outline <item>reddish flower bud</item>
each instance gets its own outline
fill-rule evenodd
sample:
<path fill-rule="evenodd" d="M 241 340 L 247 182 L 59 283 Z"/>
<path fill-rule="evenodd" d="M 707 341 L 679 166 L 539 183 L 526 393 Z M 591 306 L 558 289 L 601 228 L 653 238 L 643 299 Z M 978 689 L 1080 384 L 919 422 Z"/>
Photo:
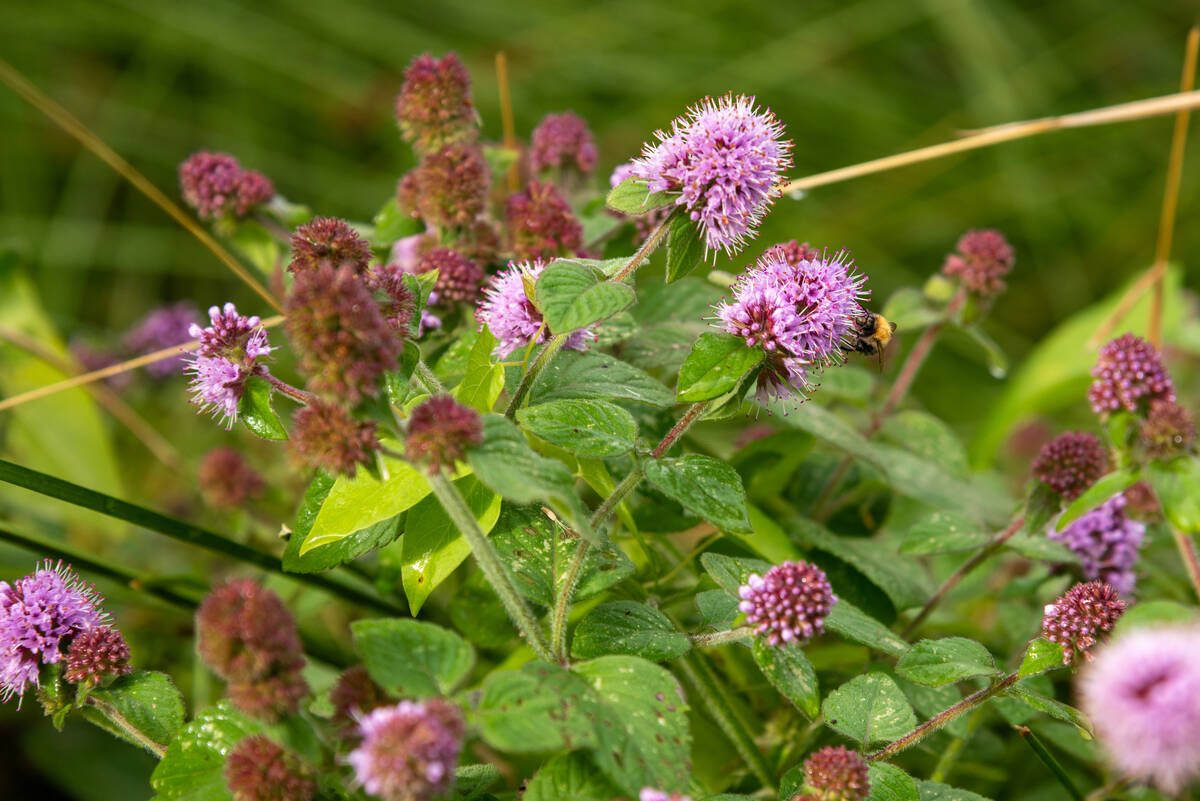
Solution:
<path fill-rule="evenodd" d="M 450 145 L 425 157 L 414 173 L 415 177 L 407 183 L 402 180 L 402 189 L 407 186 L 412 193 L 411 197 L 401 197 L 402 206 L 409 202 L 415 203 L 418 215 L 429 224 L 441 227 L 459 227 L 468 225 L 484 211 L 490 186 L 490 170 L 480 148 L 469 144 L 460 143 Z"/>
<path fill-rule="evenodd" d="M 71 683 L 95 686 L 106 677 L 128 674 L 132 669 L 127 663 L 130 656 L 130 650 L 121 633 L 114 628 L 105 626 L 82 632 L 75 636 L 70 645 L 66 659 L 65 679 Z"/>
<path fill-rule="evenodd" d="M 1097 636 L 1109 633 L 1126 610 L 1126 605 L 1112 586 L 1101 581 L 1075 584 L 1056 601 L 1046 606 L 1043 622 L 1043 634 L 1049 640 L 1061 645 L 1064 653 L 1063 662 L 1068 664 L 1072 663 L 1076 650 L 1091 660 L 1090 648 L 1097 643 Z"/>
<path fill-rule="evenodd" d="M 334 218 L 318 218 L 298 227 L 291 238 L 292 259 L 288 268 L 289 272 L 296 273 L 303 270 L 311 270 L 323 263 L 330 263 L 334 268 L 346 265 L 352 266 L 355 272 L 363 272 L 367 267 L 371 258 L 370 245 L 350 226 L 342 220 Z"/>
<path fill-rule="evenodd" d="M 1147 419 L 1140 425 L 1139 440 L 1147 455 L 1153 459 L 1168 459 L 1190 450 L 1195 441 L 1197 432 L 1192 413 L 1186 408 L 1174 402 L 1161 400 L 1152 403 Z"/>
<path fill-rule="evenodd" d="M 748 577 L 747 583 L 739 588 L 739 596 L 743 599 L 738 608 L 747 615 L 747 623 L 754 627 L 755 634 L 766 637 L 768 644 L 775 646 L 805 641 L 823 631 L 823 621 L 838 600 L 824 572 L 814 565 L 801 561 L 786 561 L 773 567 L 763 576 L 753 574 Z"/>
<path fill-rule="evenodd" d="M 220 219 L 230 217 L 241 219 L 249 215 L 255 207 L 269 201 L 274 196 L 274 189 L 269 179 L 260 173 L 243 169 L 235 158 L 226 154 L 202 151 L 194 154 L 181 164 L 178 172 L 183 197 L 186 203 L 195 209 L 198 216 L 204 219 Z"/>
<path fill-rule="evenodd" d="M 478 134 L 478 116 L 472 101 L 470 76 L 455 53 L 448 53 L 439 60 L 427 54 L 414 58 L 405 72 L 405 81 L 395 102 L 395 115 L 403 137 L 421 151 L 429 151 L 455 142 L 474 141 Z"/>
<path fill-rule="evenodd" d="M 297 666 L 290 668 L 282 668 L 276 673 L 253 681 L 232 682 L 227 685 L 227 694 L 236 708 L 255 719 L 271 723 L 298 712 L 302 701 L 309 693 L 310 688 Z"/>
<path fill-rule="evenodd" d="M 278 596 L 250 579 L 235 579 L 213 590 L 204 600 L 196 613 L 197 648 L 203 660 L 218 676 L 227 681 L 250 681 L 266 677 L 282 666 L 291 666 L 304 661 L 301 643 L 295 621 Z"/>
<path fill-rule="evenodd" d="M 791 267 L 799 268 L 802 262 L 810 261 L 822 258 L 822 252 L 818 249 L 811 246 L 807 242 L 799 243 L 795 239 L 776 245 L 768 249 L 767 254 L 773 253 Z"/>
<path fill-rule="evenodd" d="M 995 296 L 1005 289 L 1004 277 L 1012 270 L 1015 260 L 1014 251 L 1002 234 L 996 230 L 970 230 L 960 238 L 957 244 L 958 253 L 948 255 L 942 269 L 945 275 L 959 278 L 968 290 L 982 296 Z"/>
<path fill-rule="evenodd" d="M 841 746 L 826 746 L 813 754 L 804 762 L 806 788 L 812 791 L 808 797 L 818 801 L 864 801 L 869 794 L 870 788 L 867 763 L 858 753 Z"/>
<path fill-rule="evenodd" d="M 572 168 L 585 175 L 591 173 L 596 164 L 597 152 L 592 134 L 584 120 L 571 112 L 547 115 L 532 132 L 529 156 L 532 170 L 538 172 L 553 168 Z"/>
<path fill-rule="evenodd" d="M 317 795 L 317 785 L 297 756 L 281 747 L 261 734 L 241 739 L 230 753 L 227 759 L 224 776 L 235 801 L 310 801 Z"/>
<path fill-rule="evenodd" d="M 436 295 L 436 305 L 449 306 L 464 304 L 474 305 L 480 296 L 485 274 L 475 262 L 453 249 L 442 247 L 435 247 L 422 254 L 414 272 L 421 274 L 437 270 L 438 274 L 433 291 Z M 433 295 L 430 303 L 434 302 Z"/>
<path fill-rule="evenodd" d="M 199 487 L 207 502 L 213 506 L 223 508 L 236 508 L 250 500 L 261 496 L 265 488 L 265 480 L 246 460 L 238 450 L 228 447 L 218 447 L 209 451 L 201 462 L 198 472 Z"/>
<path fill-rule="evenodd" d="M 1136 413 L 1145 413 L 1157 401 L 1176 402 L 1173 384 L 1158 352 L 1152 344 L 1132 334 L 1128 333 L 1101 346 L 1098 362 L 1091 372 L 1094 380 L 1088 391 L 1088 399 L 1094 412 L 1102 417 L 1122 409 Z"/>
<path fill-rule="evenodd" d="M 436 472 L 444 467 L 452 468 L 455 463 L 465 458 L 467 448 L 481 443 L 483 438 L 482 423 L 478 414 L 475 410 L 458 402 L 451 395 L 437 395 L 414 408 L 409 420 L 406 441 L 406 456 L 411 462 L 428 466 L 430 472 Z"/>
<path fill-rule="evenodd" d="M 1092 433 L 1066 432 L 1045 445 L 1033 463 L 1032 473 L 1067 501 L 1074 500 L 1104 474 L 1107 468 L 1107 455 L 1100 441 Z"/>
<path fill-rule="evenodd" d="M 376 434 L 376 424 L 371 421 L 360 421 L 353 418 L 342 406 L 316 400 L 295 411 L 289 444 L 297 459 L 306 466 L 354 478 L 358 466 L 371 464 L 374 452 L 380 447 Z"/>
<path fill-rule="evenodd" d="M 334 707 L 333 720 L 343 738 L 356 740 L 359 736 L 358 721 L 368 713 L 392 702 L 385 690 L 372 680 L 365 667 L 357 664 L 343 672 L 330 692 L 330 700 Z"/>
<path fill-rule="evenodd" d="M 511 195 L 506 204 L 506 215 L 512 250 L 519 259 L 551 258 L 555 256 L 573 254 L 582 244 L 583 229 L 568 204 L 554 185 L 533 180 L 525 191 Z"/>

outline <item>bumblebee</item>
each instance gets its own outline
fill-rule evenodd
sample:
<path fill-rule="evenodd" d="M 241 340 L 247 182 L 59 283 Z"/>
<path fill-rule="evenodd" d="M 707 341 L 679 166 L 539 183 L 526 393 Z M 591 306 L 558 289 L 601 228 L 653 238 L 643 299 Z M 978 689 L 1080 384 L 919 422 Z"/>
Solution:
<path fill-rule="evenodd" d="M 877 355 L 881 372 L 883 367 L 883 353 L 892 338 L 897 327 L 896 323 L 889 321 L 880 314 L 866 312 L 855 319 L 855 330 L 851 333 L 850 340 L 842 346 L 844 351 L 862 353 L 868 355 Z"/>

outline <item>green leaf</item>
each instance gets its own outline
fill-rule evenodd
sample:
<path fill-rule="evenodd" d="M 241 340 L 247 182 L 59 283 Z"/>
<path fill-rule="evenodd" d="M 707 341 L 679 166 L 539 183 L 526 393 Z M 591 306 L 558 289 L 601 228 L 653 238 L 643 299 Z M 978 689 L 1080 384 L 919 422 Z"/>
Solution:
<path fill-rule="evenodd" d="M 228 240 L 235 250 L 248 261 L 264 276 L 270 278 L 274 273 L 282 255 L 282 247 L 273 235 L 262 224 L 252 219 L 244 219 L 233 224 L 234 229 Z"/>
<path fill-rule="evenodd" d="M 1165 464 L 1153 461 L 1147 468 L 1147 477 L 1161 503 L 1167 520 L 1178 530 L 1189 536 L 1200 532 L 1200 460 L 1190 456 L 1183 456 Z"/>
<path fill-rule="evenodd" d="M 504 185 L 506 177 L 511 167 L 517 163 L 520 158 L 520 153 L 517 149 L 498 145 L 486 145 L 482 148 L 485 159 L 489 166 L 493 186 L 499 186 Z"/>
<path fill-rule="evenodd" d="M 467 676 L 474 664 L 474 651 L 468 643 L 450 630 L 430 623 L 399 618 L 357 620 L 350 625 L 356 648 L 371 678 L 387 690 L 398 696 L 419 698 L 448 694 Z"/>
<path fill-rule="evenodd" d="M 593 720 L 601 714 L 600 703 L 588 682 L 579 676 L 558 666 L 540 662 L 529 662 L 516 671 L 494 671 L 484 681 L 476 710 L 476 721 L 482 738 L 490 745 L 503 751 L 521 753 L 594 747 L 598 742 Z"/>
<path fill-rule="evenodd" d="M 576 532 L 590 539 L 596 538 L 588 522 L 588 513 L 575 491 L 573 474 L 561 462 L 541 456 L 530 448 L 524 435 L 516 425 L 500 415 L 488 414 L 483 416 L 484 442 L 468 451 L 468 461 L 480 481 L 502 497 L 519 504 L 545 502 L 568 519 Z"/>
<path fill-rule="evenodd" d="M 680 633 L 663 613 L 647 605 L 631 601 L 616 601 L 601 605 L 590 611 L 579 623 L 575 631 L 571 647 L 572 656 L 583 659 L 616 654 L 638 656 L 651 661 L 663 661 L 675 658 L 690 650 L 691 645 L 686 635 Z"/>
<path fill-rule="evenodd" d="M 864 645 L 895 657 L 901 657 L 910 647 L 908 643 L 881 623 L 843 599 L 839 599 L 825 620 L 825 629 L 849 641 Z"/>
<path fill-rule="evenodd" d="M 537 304 L 551 333 L 558 335 L 564 335 L 606 319 L 631 306 L 635 301 L 634 291 L 628 285 L 601 280 L 593 271 L 575 264 L 556 261 L 550 263 L 539 276 L 536 283 Z"/>
<path fill-rule="evenodd" d="M 700 558 L 701 564 L 713 579 L 732 597 L 738 598 L 739 588 L 746 583 L 751 574 L 763 575 L 773 566 L 769 563 L 761 560 L 736 557 L 705 551 Z"/>
<path fill-rule="evenodd" d="M 637 424 L 629 412 L 607 401 L 579 399 L 552 401 L 524 408 L 517 412 L 517 421 L 533 434 L 576 454 L 586 457 L 611 457 L 629 452 L 634 446 L 637 433 Z"/>
<path fill-rule="evenodd" d="M 1000 671 L 996 666 L 994 658 L 981 643 L 962 637 L 949 637 L 936 640 L 925 639 L 917 643 L 902 656 L 896 666 L 897 674 L 919 684 L 935 687 L 956 682 L 969 677 L 998 675 Z"/>
<path fill-rule="evenodd" d="M 1015 684 L 1004 693 L 1023 702 L 1033 709 L 1046 714 L 1054 718 L 1075 725 L 1089 740 L 1092 735 L 1092 727 L 1090 722 L 1082 712 L 1068 705 L 1031 690 L 1021 684 Z"/>
<path fill-rule="evenodd" d="M 886 319 L 896 323 L 898 330 L 908 333 L 915 332 L 932 324 L 941 319 L 942 311 L 930 305 L 923 293 L 914 287 L 902 287 L 892 294 L 881 311 Z"/>
<path fill-rule="evenodd" d="M 952 787 L 941 783 L 932 781 L 918 780 L 917 785 L 920 796 L 920 801 L 990 801 L 990 799 L 970 791 Z"/>
<path fill-rule="evenodd" d="M 461 765 L 455 769 L 455 780 L 453 788 L 453 801 L 470 801 L 480 796 L 493 784 L 499 779 L 499 770 L 494 764 L 488 763 Z"/>
<path fill-rule="evenodd" d="M 1050 486 L 1039 480 L 1034 482 L 1026 501 L 1024 531 L 1028 532 L 1031 536 L 1044 537 L 1051 521 L 1061 508 L 1061 498 Z"/>
<path fill-rule="evenodd" d="M 980 524 L 960 512 L 936 511 L 920 519 L 909 528 L 899 549 L 899 553 L 911 555 L 925 555 L 971 551 L 980 548 L 990 540 L 990 535 L 980 530 Z"/>
<path fill-rule="evenodd" d="M 961 327 L 962 331 L 983 350 L 983 353 L 988 370 L 992 377 L 999 379 L 1006 377 L 1009 370 L 1009 359 L 999 344 L 976 323 L 972 323 Z"/>
<path fill-rule="evenodd" d="M 739 602 L 737 597 L 730 594 L 723 589 L 701 591 L 694 596 L 694 600 L 700 614 L 701 624 L 721 629 L 728 628 L 740 613 L 738 607 Z"/>
<path fill-rule="evenodd" d="M 566 568 L 581 541 L 548 517 L 537 507 L 524 507 L 506 504 L 490 538 L 512 576 L 514 585 L 523 596 L 534 602 L 548 607 L 552 606 L 565 581 Z M 574 595 L 576 602 L 593 597 L 609 587 L 634 574 L 635 566 L 615 544 L 607 542 L 590 548 L 579 573 Z"/>
<path fill-rule="evenodd" d="M 420 233 L 424 230 L 423 224 L 415 217 L 401 209 L 395 197 L 389 197 L 373 218 L 374 228 L 371 244 L 375 247 L 382 248 L 388 247 L 400 239 Z"/>
<path fill-rule="evenodd" d="M 194 720 L 183 727 L 170 744 L 164 757 L 155 768 L 150 780 L 159 801 L 231 801 L 232 796 L 227 786 L 224 774 L 226 756 L 239 741 L 246 737 L 263 733 L 264 725 L 252 720 L 234 709 L 227 699 L 196 714 Z"/>
<path fill-rule="evenodd" d="M 91 699 L 103 706 L 114 710 L 134 727 L 155 742 L 165 746 L 170 744 L 184 724 L 185 714 L 182 696 L 170 678 L 163 673 L 148 671 L 136 671 L 119 677 L 106 687 L 95 688 L 90 694 Z M 119 728 L 105 727 L 137 745 L 143 745 L 124 734 Z M 87 709 L 86 714 L 96 710 Z"/>
<path fill-rule="evenodd" d="M 574 670 L 591 684 L 609 714 L 604 718 L 598 719 L 596 729 L 600 746 L 592 753 L 597 765 L 632 798 L 641 788 L 649 786 L 672 792 L 685 791 L 691 780 L 690 762 L 691 738 L 688 723 L 688 706 L 680 684 L 669 671 L 648 661 L 630 656 L 608 656 L 575 665 Z"/>
<path fill-rule="evenodd" d="M 271 386 L 265 379 L 253 375 L 245 383 L 244 393 L 238 405 L 239 418 L 248 430 L 262 438 L 272 440 L 288 440 L 288 433 L 273 408 L 271 402 Z"/>
<path fill-rule="evenodd" d="M 698 227 L 687 214 L 677 213 L 670 218 L 667 242 L 667 254 L 666 277 L 667 283 L 672 283 L 687 275 L 703 262 L 706 252 L 706 248 Z"/>
<path fill-rule="evenodd" d="M 408 511 L 404 536 L 400 543 L 399 561 L 402 584 L 412 615 L 416 616 L 431 593 L 446 580 L 471 552 L 469 545 L 436 498 L 429 496 Z M 466 476 L 454 482 L 460 491 L 485 534 L 493 528 L 500 514 L 501 499 L 472 476 Z M 395 549 L 389 549 L 384 556 L 389 557 Z"/>
<path fill-rule="evenodd" d="M 723 333 L 704 332 L 699 337 L 680 369 L 676 397 L 679 402 L 696 402 L 714 399 L 737 388 L 744 377 L 764 359 L 762 348 L 749 348 L 743 338 Z"/>
<path fill-rule="evenodd" d="M 923 604 L 933 591 L 925 574 L 915 562 L 890 553 L 876 541 L 836 536 L 817 523 L 803 518 L 793 518 L 787 522 L 792 535 L 800 544 L 832 554 L 857 569 L 885 593 L 898 610 Z"/>
<path fill-rule="evenodd" d="M 690 454 L 677 458 L 650 459 L 644 463 L 643 470 L 648 483 L 682 505 L 689 511 L 703 518 L 719 528 L 736 532 L 747 533 L 752 531 L 748 516 L 745 493 L 739 474 L 725 462 L 711 457 L 697 454 Z"/>
<path fill-rule="evenodd" d="M 622 793 L 595 765 L 590 757 L 584 752 L 557 755 L 541 767 L 529 782 L 521 801 L 609 801 Z"/>
<path fill-rule="evenodd" d="M 660 408 L 674 404 L 674 396 L 661 382 L 642 370 L 606 354 L 595 352 L 561 351 L 542 371 L 536 380 L 530 394 L 530 404 L 536 404 L 559 400 L 600 399 L 632 401 Z"/>
<path fill-rule="evenodd" d="M 1018 674 L 1021 679 L 1064 666 L 1064 655 L 1062 646 L 1039 636 L 1030 642 L 1026 650 L 1018 670 Z"/>
<path fill-rule="evenodd" d="M 885 418 L 879 434 L 882 438 L 902 447 L 925 460 L 937 463 L 952 475 L 963 477 L 968 473 L 967 450 L 958 437 L 946 423 L 931 414 L 915 410 L 903 410 Z"/>
<path fill-rule="evenodd" d="M 628 178 L 609 192 L 606 198 L 606 205 L 616 211 L 632 215 L 639 215 L 655 209 L 673 204 L 675 200 L 673 196 L 660 192 L 651 193 L 646 184 L 633 178 Z"/>
<path fill-rule="evenodd" d="M 397 370 L 389 371 L 384 374 L 384 388 L 388 402 L 394 407 L 403 407 L 406 401 L 413 392 L 411 381 L 412 376 L 421 357 L 420 347 L 411 340 L 406 339 Z"/>
<path fill-rule="evenodd" d="M 920 796 L 915 780 L 901 769 L 887 763 L 871 762 L 868 768 L 868 775 L 870 791 L 866 801 L 920 801 Z"/>
<path fill-rule="evenodd" d="M 820 698 L 816 673 L 798 642 L 772 647 L 763 638 L 755 637 L 752 646 L 753 656 L 765 676 L 777 690 L 789 700 L 810 720 L 815 720 L 820 712 Z"/>
<path fill-rule="evenodd" d="M 282 557 L 282 566 L 285 571 L 296 573 L 311 573 L 326 570 L 388 545 L 399 536 L 401 519 L 399 515 L 374 524 L 327 545 L 308 552 L 301 556 L 300 551 L 324 502 L 335 483 L 334 477 L 319 471 L 309 486 L 304 496 Z"/>
<path fill-rule="evenodd" d="M 910 732 L 916 725 L 915 714 L 904 694 L 892 679 L 884 673 L 872 672 L 857 677 L 842 685 L 825 699 L 822 709 L 827 725 L 862 745 L 863 749 L 876 742 L 890 742 Z"/>
<path fill-rule="evenodd" d="M 1056 530 L 1061 531 L 1072 522 L 1125 490 L 1139 480 L 1139 474 L 1133 470 L 1117 470 L 1102 477 L 1069 505 L 1056 522 Z"/>
<path fill-rule="evenodd" d="M 467 357 L 466 372 L 461 382 L 453 391 L 454 396 L 458 401 L 483 413 L 489 413 L 504 388 L 504 368 L 500 363 L 492 364 L 492 352 L 497 342 L 486 325 L 476 338 Z"/>
<path fill-rule="evenodd" d="M 1013 536 L 1004 544 L 1006 548 L 1028 559 L 1067 564 L 1078 564 L 1080 560 L 1078 556 L 1063 544 L 1049 539 L 1045 533 L 1034 534 L 1029 532 L 1022 531 Z"/>

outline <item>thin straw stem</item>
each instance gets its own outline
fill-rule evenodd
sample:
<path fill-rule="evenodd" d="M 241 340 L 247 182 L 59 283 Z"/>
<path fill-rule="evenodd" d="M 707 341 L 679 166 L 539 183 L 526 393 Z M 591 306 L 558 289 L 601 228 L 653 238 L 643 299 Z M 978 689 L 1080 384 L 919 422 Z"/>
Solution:
<path fill-rule="evenodd" d="M 516 140 L 512 101 L 507 66 L 506 54 L 502 51 L 496 53 L 495 62 L 504 141 L 506 149 L 515 150 Z M 517 192 L 519 187 L 518 165 L 514 163 L 509 169 L 506 175 L 507 186 L 510 193 Z"/>

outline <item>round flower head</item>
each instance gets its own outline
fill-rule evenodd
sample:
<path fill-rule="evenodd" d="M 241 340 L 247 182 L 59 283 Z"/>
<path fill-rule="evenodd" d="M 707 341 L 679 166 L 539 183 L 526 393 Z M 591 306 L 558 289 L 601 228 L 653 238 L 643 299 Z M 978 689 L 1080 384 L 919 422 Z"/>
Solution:
<path fill-rule="evenodd" d="M 372 680 L 365 667 L 361 665 L 355 665 L 343 672 L 330 692 L 330 701 L 334 708 L 332 719 L 343 738 L 357 740 L 359 735 L 358 722 L 363 716 L 377 708 L 389 704 L 390 700 L 385 690 Z"/>
<path fill-rule="evenodd" d="M 798 268 L 802 262 L 820 260 L 823 255 L 822 251 L 811 246 L 807 242 L 801 243 L 794 239 L 768 249 L 767 253 L 773 254 L 777 256 L 790 266 Z"/>
<path fill-rule="evenodd" d="M 1045 483 L 1066 501 L 1074 500 L 1104 474 L 1107 468 L 1107 456 L 1104 448 L 1093 434 L 1079 432 L 1066 432 L 1043 446 L 1032 466 L 1033 475 Z"/>
<path fill-rule="evenodd" d="M 1139 432 L 1139 441 L 1148 456 L 1153 459 L 1169 459 L 1189 450 L 1195 441 L 1197 432 L 1191 412 L 1185 407 L 1170 401 L 1156 401 L 1152 404 L 1146 420 L 1142 422 Z"/>
<path fill-rule="evenodd" d="M 546 329 L 540 312 L 528 297 L 527 286 L 531 290 L 546 265 L 540 261 L 528 262 L 510 262 L 508 268 L 493 276 L 477 309 L 477 318 L 499 341 L 492 354 L 498 358 L 506 357 L 515 350 L 533 343 L 541 343 L 550 338 L 551 333 Z M 582 329 L 569 335 L 564 347 L 577 350 L 586 350 L 595 336 L 590 329 Z"/>
<path fill-rule="evenodd" d="M 995 296 L 1005 289 L 1004 277 L 1012 270 L 1015 260 L 1014 251 L 1003 235 L 994 230 L 970 230 L 957 241 L 957 253 L 948 255 L 942 269 L 945 275 L 959 278 L 967 290 L 982 296 Z"/>
<path fill-rule="evenodd" d="M 191 376 L 192 402 L 219 418 L 224 417 L 227 431 L 236 422 L 239 404 L 247 381 L 251 376 L 267 374 L 267 368 L 263 362 L 273 349 L 268 343 L 267 333 L 258 316 L 241 316 L 231 302 L 220 308 L 214 306 L 209 309 L 210 325 L 204 329 L 194 323 L 189 330 L 190 336 L 200 341 L 198 348 L 186 357 L 184 371 Z"/>
<path fill-rule="evenodd" d="M 638 801 L 692 801 L 691 797 L 677 793 L 669 793 L 645 786 L 640 792 Z"/>
<path fill-rule="evenodd" d="M 256 207 L 269 201 L 275 195 L 271 181 L 259 172 L 243 169 L 235 158 L 226 154 L 201 151 L 194 154 L 181 164 L 178 171 L 183 198 L 203 219 L 244 218 Z"/>
<path fill-rule="evenodd" d="M 348 223 L 336 218 L 318 218 L 298 227 L 291 238 L 292 257 L 288 270 L 293 273 L 314 269 L 320 264 L 327 262 L 335 267 L 349 264 L 357 272 L 363 272 L 371 260 L 371 247 Z"/>
<path fill-rule="evenodd" d="M 229 699 L 237 709 L 254 719 L 269 723 L 277 722 L 287 716 L 296 714 L 300 708 L 301 702 L 310 692 L 309 686 L 298 666 L 291 668 L 281 668 L 276 672 L 259 679 L 228 683 L 226 691 Z"/>
<path fill-rule="evenodd" d="M 1126 605 L 1111 586 L 1099 581 L 1075 584 L 1061 597 L 1044 608 L 1043 635 L 1049 640 L 1062 646 L 1064 654 L 1064 664 L 1069 664 L 1073 661 L 1076 650 L 1091 660 L 1090 648 L 1097 643 L 1097 636 L 1109 633 L 1126 609 Z"/>
<path fill-rule="evenodd" d="M 824 572 L 815 566 L 802 561 L 787 561 L 773 567 L 763 576 L 752 574 L 739 589 L 739 596 L 743 599 L 738 608 L 747 615 L 746 622 L 753 627 L 756 635 L 765 636 L 769 645 L 776 646 L 794 642 L 804 642 L 823 631 L 823 622 L 837 600 Z"/>
<path fill-rule="evenodd" d="M 353 418 L 342 406 L 315 399 L 295 412 L 289 445 L 297 460 L 310 467 L 353 478 L 359 466 L 371 466 L 374 452 L 380 447 L 376 432 L 376 424 L 372 421 L 360 421 Z"/>
<path fill-rule="evenodd" d="M 718 318 L 727 332 L 744 338 L 749 346 L 762 348 L 766 355 L 758 381 L 758 396 L 761 402 L 802 392 L 809 387 L 808 369 L 820 370 L 823 366 L 841 362 L 843 345 L 853 332 L 856 320 L 863 312 L 859 301 L 867 295 L 863 287 L 867 276 L 854 272 L 852 259 L 843 251 L 831 257 L 825 255 L 791 264 L 785 259 L 786 252 L 777 247 L 769 250 L 733 285 L 733 302 L 721 302 L 717 309 Z"/>
<path fill-rule="evenodd" d="M 63 657 L 61 647 L 73 637 L 104 625 L 107 616 L 100 607 L 102 600 L 91 585 L 86 583 L 72 570 L 60 562 L 55 566 L 46 560 L 35 572 L 12 583 L 0 581 L 0 700 L 6 701 L 13 695 L 22 696 L 29 685 L 38 686 L 40 665 L 58 663 Z"/>
<path fill-rule="evenodd" d="M 506 215 L 511 247 L 518 258 L 530 259 L 547 258 L 574 253 L 582 244 L 583 227 L 559 191 L 553 184 L 532 181 L 526 190 L 509 196 L 506 205 Z"/>
<path fill-rule="evenodd" d="M 865 801 L 870 790 L 867 762 L 858 753 L 841 746 L 826 746 L 811 755 L 804 764 L 806 794 L 798 797 L 807 801 Z"/>
<path fill-rule="evenodd" d="M 1130 779 L 1150 780 L 1170 795 L 1179 792 L 1187 782 L 1200 775 L 1200 647 L 1200 628 L 1196 626 L 1140 629 L 1128 633 L 1099 650 L 1094 660 L 1082 674 L 1079 687 L 1080 705 L 1094 725 L 1096 736 L 1113 766 Z"/>
<path fill-rule="evenodd" d="M 438 698 L 422 702 L 402 701 L 397 705 L 377 708 L 364 717 L 360 725 L 362 743 L 347 757 L 357 780 L 368 793 L 385 801 L 428 801 L 448 791 L 453 782 L 464 733 L 462 715 L 457 707 Z"/>
<path fill-rule="evenodd" d="M 226 781 L 235 801 L 310 801 L 317 795 L 317 785 L 296 755 L 286 750 L 263 735 L 255 735 L 240 740 L 228 756 L 224 773 Z"/>
<path fill-rule="evenodd" d="M 455 463 L 464 459 L 468 448 L 481 443 L 483 439 L 482 421 L 474 409 L 458 402 L 451 395 L 436 395 L 416 406 L 411 413 L 406 434 L 406 456 L 410 462 L 427 466 L 432 473 L 444 468 L 453 468 Z"/>
<path fill-rule="evenodd" d="M 406 70 L 404 83 L 395 101 L 395 116 L 404 139 L 413 143 L 418 150 L 427 151 L 458 141 L 472 141 L 478 136 L 478 116 L 472 101 L 470 76 L 456 54 L 451 52 L 437 60 L 428 53 L 414 58 Z"/>
<path fill-rule="evenodd" d="M 433 247 L 421 255 L 414 270 L 415 274 L 422 274 L 436 270 L 438 274 L 433 290 L 436 294 L 438 305 L 453 306 L 461 304 L 473 304 L 478 300 L 485 275 L 482 269 L 472 260 L 454 249 L 442 247 Z"/>
<path fill-rule="evenodd" d="M 1059 531 L 1050 530 L 1048 537 L 1065 545 L 1080 558 L 1083 575 L 1090 580 L 1098 579 L 1110 585 L 1123 596 L 1132 593 L 1137 579 L 1131 567 L 1136 563 L 1145 533 L 1145 525 L 1126 516 L 1126 500 L 1124 495 L 1117 495 L 1100 506 L 1078 518 Z"/>
<path fill-rule="evenodd" d="M 407 336 L 412 317 L 416 304 L 415 296 L 405 283 L 404 275 L 414 272 L 403 263 L 391 263 L 384 265 L 377 265 L 364 275 L 365 284 L 371 290 L 382 295 L 381 304 L 381 311 L 389 326 L 401 336 Z"/>
<path fill-rule="evenodd" d="M 1157 351 L 1150 343 L 1132 334 L 1127 333 L 1101 346 L 1099 359 L 1091 374 L 1095 378 L 1088 391 L 1088 399 L 1094 412 L 1102 417 L 1123 409 L 1130 412 L 1146 412 L 1155 401 L 1174 403 L 1176 399 L 1173 384 Z"/>
<path fill-rule="evenodd" d="M 219 447 L 209 451 L 200 464 L 197 475 L 199 487 L 206 501 L 213 506 L 221 508 L 237 508 L 249 500 L 261 496 L 265 488 L 265 480 L 246 460 L 239 450 L 228 447 Z"/>
<path fill-rule="evenodd" d="M 417 168 L 411 183 L 411 190 L 416 195 L 412 197 L 401 197 L 401 204 L 414 203 L 419 217 L 431 225 L 442 227 L 462 227 L 469 224 L 484 211 L 490 187 L 490 170 L 480 148 L 472 144 L 458 143 L 426 155 Z"/>
<path fill-rule="evenodd" d="M 72 640 L 67 653 L 64 677 L 70 683 L 97 686 L 105 677 L 125 675 L 133 669 L 127 664 L 131 651 L 118 629 L 104 626 L 77 633 Z"/>
<path fill-rule="evenodd" d="M 530 165 L 534 173 L 553 168 L 572 168 L 585 175 L 590 174 L 595 166 L 597 158 L 596 146 L 591 132 L 583 119 L 571 112 L 547 115 L 532 132 L 530 148 Z"/>
<path fill-rule="evenodd" d="M 311 386 L 316 392 L 338 398 L 355 405 L 364 397 L 377 395 L 383 374 L 396 368 L 398 358 L 403 349 L 402 332 L 392 326 L 364 281 L 350 264 L 335 268 L 326 262 L 298 274 L 285 304 L 287 331 L 299 354 L 299 368 L 312 377 Z"/>
<path fill-rule="evenodd" d="M 145 354 L 184 344 L 189 340 L 191 328 L 200 316 L 194 304 L 185 301 L 162 307 L 151 312 L 125 335 L 124 344 L 129 351 L 136 354 Z M 177 373 L 185 361 L 182 354 L 173 358 L 166 358 L 146 365 L 145 370 L 155 379 L 165 379 Z"/>
<path fill-rule="evenodd" d="M 791 142 L 783 138 L 784 128 L 771 111 L 755 109 L 753 98 L 728 94 L 716 100 L 707 98 L 690 110 L 686 118 L 675 119 L 670 134 L 657 131 L 658 143 L 646 145 L 642 156 L 634 160 L 631 177 L 646 183 L 650 191 L 677 194 L 676 202 L 699 224 L 708 250 L 721 250 L 731 254 L 740 250 L 747 238 L 753 238 L 756 227 L 780 191 L 780 179 L 791 163 Z"/>

